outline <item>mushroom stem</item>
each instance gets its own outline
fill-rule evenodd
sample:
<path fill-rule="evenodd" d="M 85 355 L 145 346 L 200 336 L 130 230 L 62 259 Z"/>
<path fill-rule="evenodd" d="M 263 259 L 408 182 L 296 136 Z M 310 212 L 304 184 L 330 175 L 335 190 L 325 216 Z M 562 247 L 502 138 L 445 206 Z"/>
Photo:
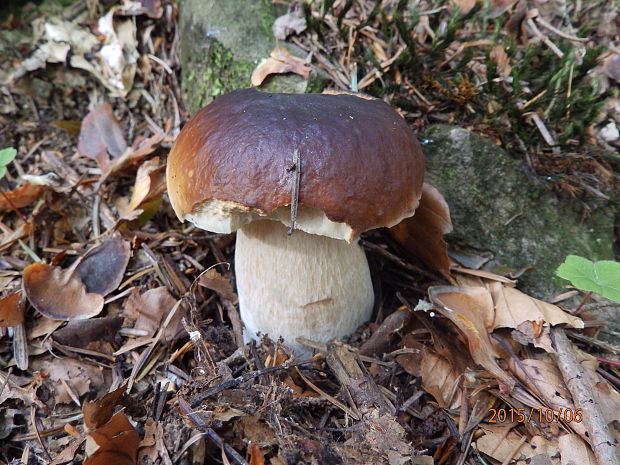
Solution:
<path fill-rule="evenodd" d="M 256 333 L 267 334 L 274 340 L 280 337 L 300 356 L 309 353 L 307 349 L 295 341 L 299 336 L 323 343 L 352 333 L 371 316 L 374 300 L 374 296 L 368 263 L 365 254 L 358 244 L 312 234 L 299 230 L 289 236 L 284 225 L 276 221 L 263 220 L 250 223 L 237 231 L 235 258 L 236 277 L 241 317 L 246 327 L 246 338 L 259 339 Z"/>

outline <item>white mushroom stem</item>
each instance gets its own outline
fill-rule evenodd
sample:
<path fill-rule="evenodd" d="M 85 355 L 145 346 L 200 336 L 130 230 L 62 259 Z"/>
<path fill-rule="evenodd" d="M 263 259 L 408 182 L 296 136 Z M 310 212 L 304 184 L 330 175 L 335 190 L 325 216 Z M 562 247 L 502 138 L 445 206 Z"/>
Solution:
<path fill-rule="evenodd" d="M 245 325 L 247 338 L 259 339 L 258 334 L 267 334 L 274 340 L 280 337 L 299 355 L 306 355 L 309 350 L 295 341 L 299 336 L 320 342 L 326 342 L 352 333 L 371 316 L 374 300 L 374 296 L 368 264 L 365 254 L 358 244 L 307 233 L 297 229 L 290 237 L 284 225 L 276 221 L 263 220 L 250 223 L 237 231 L 235 259 L 235 269 L 241 317 Z"/>

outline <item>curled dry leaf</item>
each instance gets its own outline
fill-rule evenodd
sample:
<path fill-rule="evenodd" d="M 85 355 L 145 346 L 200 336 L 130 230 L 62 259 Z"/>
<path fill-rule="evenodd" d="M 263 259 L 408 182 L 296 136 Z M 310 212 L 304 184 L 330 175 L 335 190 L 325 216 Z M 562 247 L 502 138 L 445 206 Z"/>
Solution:
<path fill-rule="evenodd" d="M 229 280 L 212 267 L 200 275 L 198 283 L 201 286 L 212 290 L 218 293 L 222 297 L 234 303 L 237 301 L 237 297 Z"/>
<path fill-rule="evenodd" d="M 16 326 L 24 322 L 24 308 L 25 306 L 23 301 L 21 292 L 16 292 L 6 296 L 0 300 L 0 327 L 7 327 Z"/>
<path fill-rule="evenodd" d="M 460 403 L 460 399 L 456 396 L 462 380 L 463 370 L 457 367 L 445 358 L 431 350 L 426 350 L 419 354 L 415 354 L 411 353 L 397 356 L 396 361 L 408 373 L 414 376 L 420 376 L 422 380 L 422 389 L 434 397 L 440 408 L 457 408 Z"/>
<path fill-rule="evenodd" d="M 72 266 L 67 269 L 35 262 L 23 271 L 23 288 L 26 296 L 35 309 L 48 318 L 67 320 L 90 318 L 100 313 L 103 308 L 104 296 L 118 287 L 129 259 L 129 243 L 119 238 L 113 237 L 91 249 Z"/>
<path fill-rule="evenodd" d="M 34 359 L 31 363 L 32 369 L 46 374 L 46 378 L 44 382 L 53 394 L 56 403 L 71 403 L 72 399 L 71 395 L 67 390 L 67 385 L 76 395 L 81 396 L 89 392 L 96 392 L 104 386 L 104 377 L 102 372 L 95 366 L 80 361 L 67 358 L 51 358 L 49 359 Z"/>
<path fill-rule="evenodd" d="M 499 463 L 516 463 L 520 464 L 531 463 L 537 463 L 549 465 L 560 465 L 558 458 L 558 451 L 556 443 L 548 440 L 540 436 L 534 436 L 530 441 L 525 442 L 521 434 L 513 430 L 514 425 L 481 424 L 481 429 L 485 434 L 476 441 L 477 446 L 480 451 L 496 460 Z"/>
<path fill-rule="evenodd" d="M 503 77 L 509 76 L 512 69 L 510 63 L 510 59 L 506 52 L 501 44 L 497 44 L 491 51 L 490 56 L 492 60 L 496 65 L 498 74 Z"/>
<path fill-rule="evenodd" d="M 166 190 L 165 179 L 165 165 L 159 167 L 159 158 L 156 157 L 143 163 L 138 170 L 131 198 L 129 204 L 125 207 L 121 213 L 121 217 L 126 218 L 130 217 L 134 211 L 140 207 L 143 203 L 150 201 L 162 194 Z"/>
<path fill-rule="evenodd" d="M 620 82 L 620 53 L 613 53 L 604 60 L 603 64 L 603 68 L 604 72 L 609 78 L 613 79 L 618 82 Z"/>
<path fill-rule="evenodd" d="M 466 336 L 470 353 L 475 362 L 482 366 L 494 376 L 500 382 L 500 387 L 503 392 L 510 392 L 514 386 L 515 381 L 512 377 L 499 367 L 496 361 L 500 356 L 490 338 L 490 333 L 494 318 L 493 302 L 489 291 L 483 288 L 469 288 L 450 286 L 438 286 L 429 288 L 429 296 L 431 300 L 441 314 L 452 321 Z"/>
<path fill-rule="evenodd" d="M 58 267 L 39 263 L 34 263 L 23 270 L 23 289 L 32 306 L 43 315 L 49 318 L 65 320 L 90 318 L 100 313 L 103 308 L 104 300 L 100 294 L 88 293 L 80 278 L 70 269 L 64 270 Z"/>
<path fill-rule="evenodd" d="M 576 464 L 583 465 L 597 465 L 598 463 L 589 445 L 588 445 L 578 434 L 564 434 L 559 437 L 558 442 L 562 465 Z"/>
<path fill-rule="evenodd" d="M 135 288 L 125 304 L 123 315 L 128 322 L 133 323 L 135 329 L 145 331 L 148 337 L 152 337 L 160 327 L 162 322 L 177 302 L 168 291 L 165 286 L 150 289 L 141 294 Z M 167 340 L 170 340 L 174 335 L 178 326 L 173 320 L 164 334 Z M 180 311 L 177 315 L 181 315 Z"/>
<path fill-rule="evenodd" d="M 450 273 L 450 260 L 448 254 L 447 244 L 442 237 L 453 230 L 450 217 L 449 206 L 440 192 L 430 184 L 424 183 L 420 202 L 414 216 L 405 219 L 397 225 L 390 228 L 390 232 L 399 244 L 429 267 L 437 271 L 448 280 L 452 281 Z"/>
<path fill-rule="evenodd" d="M 303 60 L 293 56 L 285 48 L 277 47 L 270 53 L 270 58 L 263 60 L 253 72 L 251 78 L 251 82 L 253 86 L 260 86 L 269 74 L 277 74 L 294 73 L 308 79 L 311 69 L 309 65 Z"/>
<path fill-rule="evenodd" d="M 141 439 L 129 421 L 123 409 L 122 410 L 112 416 L 112 417 L 107 423 L 91 432 L 86 440 L 86 453 L 87 457 L 83 464 L 87 465 L 135 465 L 137 458 L 137 450 Z"/>
<path fill-rule="evenodd" d="M 82 408 L 84 415 L 84 422 L 88 429 L 92 431 L 106 424 L 112 417 L 114 407 L 118 404 L 126 389 L 126 385 L 124 385 L 111 392 L 106 394 L 99 399 L 85 402 Z"/>
<path fill-rule="evenodd" d="M 450 0 L 450 4 L 454 7 L 458 7 L 460 10 L 461 14 L 466 14 L 470 12 L 476 4 L 477 0 Z"/>
<path fill-rule="evenodd" d="M 115 317 L 95 318 L 84 320 L 79 320 L 71 321 L 63 328 L 54 332 L 53 339 L 61 344 L 72 347 L 84 348 L 103 353 L 112 354 L 114 350 L 112 345 L 114 342 L 122 325 L 123 318 L 116 316 Z"/>
<path fill-rule="evenodd" d="M 284 40 L 290 35 L 295 34 L 299 34 L 305 30 L 307 26 L 305 17 L 303 16 L 303 12 L 293 11 L 295 12 L 290 12 L 277 18 L 274 23 L 272 28 L 275 39 Z"/>
<path fill-rule="evenodd" d="M 130 257 L 130 243 L 117 237 L 111 237 L 103 242 L 98 246 L 92 248 L 77 262 L 76 271 L 89 292 L 100 294 L 104 296 L 117 289 L 121 282 Z"/>
<path fill-rule="evenodd" d="M 488 288 L 491 294 L 495 309 L 495 314 L 493 326 L 489 329 L 493 330 L 501 327 L 516 328 L 524 322 L 528 321 L 542 328 L 543 325 L 551 325 L 566 324 L 574 328 L 583 328 L 584 324 L 582 320 L 564 311 L 557 306 L 534 298 L 518 290 L 511 287 L 507 287 L 498 282 L 485 282 L 486 287 Z"/>
<path fill-rule="evenodd" d="M 36 184 L 26 183 L 25 184 L 1 195 L 0 196 L 0 211 L 8 211 L 14 208 L 24 208 L 40 198 L 44 190 L 44 186 Z"/>
<path fill-rule="evenodd" d="M 127 148 L 127 145 L 120 125 L 114 114 L 110 104 L 100 104 L 93 108 L 87 115 L 82 122 L 78 143 L 78 151 L 81 155 L 96 160 L 103 173 L 108 173 L 111 167 L 111 159 L 115 159 L 121 157 Z"/>

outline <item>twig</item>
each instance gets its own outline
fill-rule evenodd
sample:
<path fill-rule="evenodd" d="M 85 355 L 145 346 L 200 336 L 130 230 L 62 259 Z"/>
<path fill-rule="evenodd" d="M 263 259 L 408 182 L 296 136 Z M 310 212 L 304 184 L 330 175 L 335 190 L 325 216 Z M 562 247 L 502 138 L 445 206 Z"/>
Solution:
<path fill-rule="evenodd" d="M 570 41 L 581 42 L 587 42 L 592 39 L 586 38 L 581 38 L 573 36 L 562 31 L 556 28 L 545 20 L 539 16 L 535 17 L 535 21 L 545 28 L 549 30 L 559 36 Z"/>
<path fill-rule="evenodd" d="M 618 459 L 614 441 L 597 400 L 593 396 L 593 387 L 583 367 L 577 360 L 573 346 L 568 339 L 564 330 L 559 328 L 552 328 L 551 333 L 552 342 L 556 351 L 557 365 L 572 396 L 575 406 L 583 410 L 583 422 L 589 437 L 589 441 L 599 465 L 617 465 Z"/>
<path fill-rule="evenodd" d="M 335 406 L 339 408 L 350 416 L 354 419 L 359 421 L 361 419 L 359 415 L 351 409 L 339 401 L 322 390 L 303 375 L 299 369 L 296 366 L 295 368 L 298 374 L 306 384 L 307 384 L 316 392 L 322 396 Z"/>
<path fill-rule="evenodd" d="M 578 306 L 572 313 L 572 315 L 579 315 L 582 310 L 584 306 L 591 297 L 593 293 L 592 291 L 588 291 L 581 302 Z"/>
<path fill-rule="evenodd" d="M 609 343 L 572 331 L 566 333 L 570 337 L 577 340 L 594 346 L 601 349 L 615 354 L 620 356 L 620 347 Z"/>
<path fill-rule="evenodd" d="M 289 171 L 292 171 L 294 177 L 291 189 L 291 226 L 287 233 L 288 235 L 292 235 L 294 231 L 297 218 L 301 172 L 301 155 L 299 149 L 295 149 L 293 153 L 293 163 Z"/>
<path fill-rule="evenodd" d="M 273 373 L 295 367 L 309 364 L 314 362 L 321 358 L 321 356 L 315 355 L 313 358 L 287 364 L 264 368 L 264 369 L 246 373 L 230 380 L 224 382 L 205 391 L 196 394 L 190 397 L 189 400 L 192 407 L 195 407 L 201 403 L 205 399 L 222 391 L 239 385 L 260 376 Z"/>
<path fill-rule="evenodd" d="M 207 426 L 200 416 L 191 411 L 191 407 L 183 397 L 179 397 L 178 401 L 181 411 L 186 413 L 189 418 L 195 423 L 199 430 L 204 431 L 204 435 L 212 441 L 219 447 L 224 450 L 237 465 L 248 465 L 247 461 L 231 446 L 228 444 L 224 443 L 223 439 L 211 428 Z M 177 454 L 177 458 L 180 458 L 181 454 L 188 448 L 187 444 L 183 448 L 181 452 Z M 189 440 L 194 442 L 199 439 L 195 436 Z"/>
<path fill-rule="evenodd" d="M 530 18 L 526 19 L 527 24 L 535 35 L 547 45 L 552 52 L 556 54 L 559 58 L 563 58 L 564 54 L 552 41 L 539 30 L 535 22 Z"/>
<path fill-rule="evenodd" d="M 15 205 L 12 201 L 6 194 L 3 190 L 0 190 L 0 194 L 2 194 L 2 195 L 7 202 L 15 213 L 27 224 L 29 224 L 29 221 Z"/>
<path fill-rule="evenodd" d="M 411 271 L 424 276 L 434 281 L 441 279 L 437 276 L 423 269 L 413 265 L 407 262 L 399 257 L 384 249 L 378 245 L 368 241 L 364 240 L 360 240 L 359 243 L 362 247 L 375 251 L 382 255 L 386 258 L 403 267 Z"/>

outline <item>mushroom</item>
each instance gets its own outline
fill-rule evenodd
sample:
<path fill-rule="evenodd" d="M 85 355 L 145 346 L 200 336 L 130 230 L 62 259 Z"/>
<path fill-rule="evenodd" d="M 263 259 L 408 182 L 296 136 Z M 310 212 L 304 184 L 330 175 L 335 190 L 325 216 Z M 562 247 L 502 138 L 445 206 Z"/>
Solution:
<path fill-rule="evenodd" d="M 383 101 L 353 93 L 283 94 L 264 93 L 253 89 L 242 89 L 221 96 L 195 114 L 180 133 L 169 155 L 167 169 L 168 194 L 174 211 L 181 221 L 190 221 L 202 229 L 223 233 L 237 232 L 235 255 L 235 271 L 241 318 L 245 326 L 245 340 L 267 334 L 274 339 L 280 337 L 299 354 L 308 353 L 296 340 L 300 336 L 322 343 L 351 334 L 371 317 L 374 295 L 367 259 L 358 242 L 361 233 L 370 229 L 393 226 L 414 214 L 422 191 L 424 164 L 420 145 L 403 118 Z"/>

